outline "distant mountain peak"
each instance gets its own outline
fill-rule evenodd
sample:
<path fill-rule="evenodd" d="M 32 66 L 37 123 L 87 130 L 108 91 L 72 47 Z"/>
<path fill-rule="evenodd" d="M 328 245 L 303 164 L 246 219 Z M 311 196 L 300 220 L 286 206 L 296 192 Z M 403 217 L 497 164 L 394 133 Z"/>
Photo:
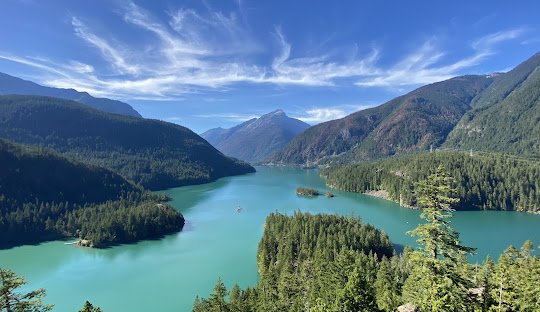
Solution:
<path fill-rule="evenodd" d="M 266 115 L 286 115 L 284 111 L 282 110 L 284 109 L 277 109 L 273 111 Z"/>
<path fill-rule="evenodd" d="M 264 160 L 276 152 L 283 147 L 296 135 L 309 128 L 309 125 L 297 119 L 288 117 L 282 109 L 277 109 L 258 118 L 254 118 L 236 126 L 228 129 L 214 128 L 202 133 L 201 136 L 225 154 L 250 162 L 258 162 Z"/>
<path fill-rule="evenodd" d="M 288 118 L 288 117 L 285 112 L 281 109 L 277 109 L 269 113 L 263 115 L 258 119 L 262 120 L 272 118 Z"/>
<path fill-rule="evenodd" d="M 447 135 L 470 107 L 470 103 L 478 94 L 489 86 L 494 79 L 483 76 L 466 75 L 423 86 L 404 95 L 395 98 L 379 106 L 356 112 L 343 118 L 319 124 L 308 129 L 294 138 L 269 161 L 276 164 L 293 164 L 307 166 L 314 166 L 335 160 L 344 161 L 351 159 L 355 161 L 370 160 L 398 154 L 411 153 L 429 148 L 432 144 L 436 146 L 445 140 Z"/>

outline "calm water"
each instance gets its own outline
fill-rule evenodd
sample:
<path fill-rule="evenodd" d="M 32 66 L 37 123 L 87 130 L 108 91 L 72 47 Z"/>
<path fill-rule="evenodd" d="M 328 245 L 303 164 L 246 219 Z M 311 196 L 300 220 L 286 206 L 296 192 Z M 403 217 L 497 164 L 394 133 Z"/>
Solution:
<path fill-rule="evenodd" d="M 308 186 L 324 190 L 325 186 L 315 170 L 304 170 L 262 167 L 254 174 L 223 179 L 211 184 L 173 189 L 166 191 L 173 199 L 172 204 L 183 213 L 187 221 L 183 232 L 158 240 L 100 250 L 95 250 L 66 245 L 60 241 L 49 242 L 36 246 L 24 246 L 0 251 L 0 267 L 7 267 L 26 277 L 32 288 L 43 287 L 47 289 L 47 302 L 56 304 L 56 311 L 77 311 L 87 299 L 103 308 L 105 312 L 122 311 L 190 311 L 195 295 L 207 296 L 219 276 L 229 288 L 236 281 L 242 286 L 254 285 L 257 279 L 256 252 L 258 242 L 262 234 L 265 216 L 274 211 L 290 213 L 298 210 L 360 216 L 363 220 L 384 230 L 396 244 L 411 244 L 415 241 L 404 233 L 419 223 L 417 211 L 404 209 L 393 203 L 358 194 L 333 192 L 338 196 L 332 199 L 321 197 L 312 199 L 296 197 L 294 191 L 297 186 Z M 479 248 L 477 257 L 482 259 L 488 254 L 497 255 L 510 244 L 519 245 L 527 238 L 540 243 L 540 216 L 507 212 L 457 212 L 453 221 L 465 244 Z M 237 206 L 244 208 L 241 213 L 234 212 Z"/>

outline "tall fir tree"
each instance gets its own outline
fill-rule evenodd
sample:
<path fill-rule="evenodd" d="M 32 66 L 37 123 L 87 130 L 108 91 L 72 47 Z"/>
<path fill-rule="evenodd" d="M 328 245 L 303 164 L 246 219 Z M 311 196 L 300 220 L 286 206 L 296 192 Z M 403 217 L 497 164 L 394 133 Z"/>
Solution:
<path fill-rule="evenodd" d="M 460 245 L 459 237 L 459 233 L 452 228 L 449 221 L 453 214 L 452 206 L 460 201 L 456 196 L 456 191 L 454 186 L 455 182 L 453 178 L 449 176 L 444 167 L 439 166 L 434 173 L 425 180 L 419 182 L 418 189 L 419 197 L 419 206 L 422 210 L 420 217 L 427 222 L 420 225 L 414 230 L 409 232 L 410 235 L 418 237 L 418 242 L 423 248 L 423 253 L 427 256 L 436 259 L 441 256 L 448 259 L 455 261 L 465 254 L 474 252 L 474 248 L 467 247 Z"/>
<path fill-rule="evenodd" d="M 473 248 L 462 246 L 459 240 L 459 233 L 451 227 L 449 220 L 452 216 L 452 205 L 458 202 L 453 184 L 454 180 L 447 173 L 443 166 L 439 166 L 434 173 L 429 176 L 427 180 L 419 182 L 419 205 L 423 210 L 420 216 L 427 222 L 420 225 L 408 234 L 418 237 L 417 241 L 421 246 L 420 250 L 413 253 L 411 259 L 414 263 L 414 267 L 404 286 L 403 293 L 403 301 L 418 305 L 422 311 L 448 311 L 465 310 L 471 303 L 468 290 L 472 285 L 472 281 L 462 274 L 468 265 L 465 255 L 474 252 Z"/>

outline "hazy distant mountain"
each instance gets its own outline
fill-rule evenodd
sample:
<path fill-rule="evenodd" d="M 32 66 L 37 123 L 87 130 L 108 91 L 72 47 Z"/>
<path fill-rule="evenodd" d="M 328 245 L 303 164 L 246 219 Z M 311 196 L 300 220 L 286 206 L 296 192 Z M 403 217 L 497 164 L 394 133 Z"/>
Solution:
<path fill-rule="evenodd" d="M 450 134 L 445 146 L 453 148 L 502 152 L 531 157 L 540 157 L 540 52 L 507 73 L 497 75 L 493 83 L 472 102 L 473 109 L 466 114 Z"/>
<path fill-rule="evenodd" d="M 225 156 L 196 134 L 184 127 L 165 122 L 103 112 L 75 102 L 50 97 L 11 95 L 0 97 L 0 137 L 22 143 L 46 147 L 73 159 L 109 169 L 146 188 L 154 190 L 189 184 L 204 183 L 226 176 L 253 172 L 254 168 L 245 163 Z"/>
<path fill-rule="evenodd" d="M 95 98 L 85 92 L 79 92 L 73 89 L 65 89 L 48 87 L 42 86 L 30 81 L 28 81 L 2 73 L 0 73 L 0 95 L 16 94 L 25 95 L 34 95 L 47 96 L 71 100 L 81 103 L 102 111 L 130 116 L 141 117 L 141 115 L 128 104 L 123 102 L 106 98 Z"/>
<path fill-rule="evenodd" d="M 444 141 L 449 133 L 467 111 L 471 109 L 470 103 L 478 94 L 491 84 L 493 78 L 489 76 L 464 76 L 424 86 L 379 106 L 354 113 L 344 118 L 323 123 L 310 128 L 296 137 L 282 150 L 271 159 L 271 163 L 284 164 L 293 164 L 307 166 L 317 165 L 324 161 L 328 161 L 339 155 L 351 161 L 365 160 L 429 149 L 431 145 L 440 146 Z"/>
<path fill-rule="evenodd" d="M 295 136 L 311 126 L 297 119 L 289 117 L 280 109 L 264 115 L 259 118 L 254 118 L 234 127 L 229 129 L 217 128 L 211 129 L 200 135 L 226 155 L 232 156 L 253 163 L 255 163 L 266 159 L 281 149 Z"/>

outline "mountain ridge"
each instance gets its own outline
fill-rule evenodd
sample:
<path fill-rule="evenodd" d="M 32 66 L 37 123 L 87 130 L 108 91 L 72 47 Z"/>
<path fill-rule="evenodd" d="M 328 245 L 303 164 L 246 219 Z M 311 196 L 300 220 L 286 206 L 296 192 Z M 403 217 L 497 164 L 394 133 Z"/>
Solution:
<path fill-rule="evenodd" d="M 31 81 L 23 79 L 0 72 L 0 95 L 11 95 L 9 94 L 30 95 L 47 96 L 70 100 L 95 108 L 102 111 L 136 117 L 143 117 L 130 105 L 121 101 L 105 98 L 99 98 L 91 96 L 88 92 L 81 92 L 71 89 L 56 88 L 43 86 Z"/>
<path fill-rule="evenodd" d="M 508 153 L 527 157 L 540 158 L 540 53 L 537 53 L 530 58 L 523 62 L 507 73 L 497 76 L 492 86 L 475 99 L 473 109 L 466 113 L 450 134 L 443 147 L 459 149 L 471 149 L 496 152 L 504 151 Z"/>
<path fill-rule="evenodd" d="M 268 159 L 267 163 L 274 164 L 290 164 L 304 166 L 316 166 L 339 157 L 348 161 L 369 160 L 399 154 L 409 153 L 427 149 L 432 145 L 440 146 L 453 127 L 470 107 L 470 102 L 493 81 L 492 77 L 485 75 L 466 75 L 420 87 L 404 95 L 399 96 L 381 105 L 353 113 L 343 118 L 319 124 L 308 129 L 291 140 L 284 149 L 278 152 L 275 156 Z"/>
<path fill-rule="evenodd" d="M 148 189 L 155 190 L 191 184 L 206 183 L 225 176 L 254 172 L 254 168 L 240 161 L 227 157 L 190 130 L 182 126 L 161 121 L 121 115 L 103 112 L 72 101 L 48 97 L 16 95 L 18 96 L 0 96 L 0 136 L 16 142 L 49 148 L 69 158 L 106 168 L 123 176 L 131 181 Z"/>
<path fill-rule="evenodd" d="M 277 109 L 258 118 L 253 118 L 240 124 L 228 129 L 224 129 L 220 127 L 211 129 L 201 134 L 201 136 L 223 153 L 252 163 L 256 163 L 269 157 L 282 148 L 297 134 L 310 127 L 310 125 L 294 118 L 288 117 L 282 109 Z"/>

